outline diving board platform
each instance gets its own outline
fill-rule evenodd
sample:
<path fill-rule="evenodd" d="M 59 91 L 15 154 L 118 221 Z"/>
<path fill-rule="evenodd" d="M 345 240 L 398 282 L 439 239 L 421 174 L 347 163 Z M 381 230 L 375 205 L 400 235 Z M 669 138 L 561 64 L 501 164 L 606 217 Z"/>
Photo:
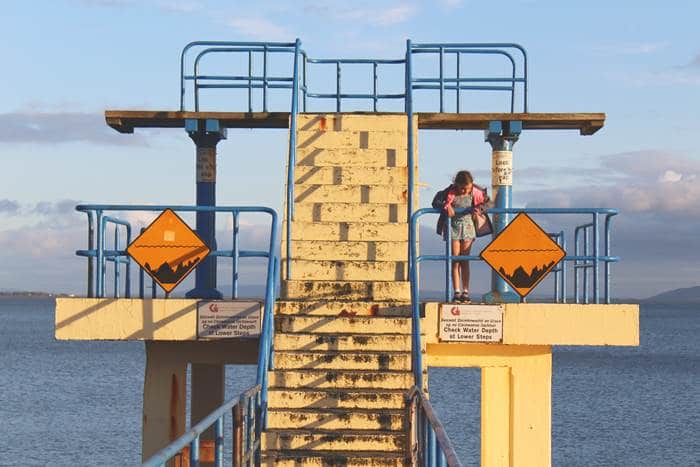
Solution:
<path fill-rule="evenodd" d="M 523 129 L 544 130 L 578 130 L 581 135 L 592 135 L 602 128 L 606 117 L 605 113 L 426 113 L 418 112 L 418 129 L 457 130 L 486 130 L 491 121 L 521 121 Z M 289 112 L 207 112 L 128 110 L 106 110 L 105 117 L 107 124 L 120 133 L 133 133 L 135 128 L 184 128 L 186 119 L 202 120 L 218 120 L 222 128 L 289 128 Z M 384 115 L 397 115 L 397 113 L 378 113 Z M 361 115 L 367 112 L 356 112 Z"/>

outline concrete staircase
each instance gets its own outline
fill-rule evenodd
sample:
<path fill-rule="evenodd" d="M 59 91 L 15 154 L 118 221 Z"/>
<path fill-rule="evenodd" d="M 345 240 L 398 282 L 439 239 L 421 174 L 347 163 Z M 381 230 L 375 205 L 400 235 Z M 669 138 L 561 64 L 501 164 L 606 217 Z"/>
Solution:
<path fill-rule="evenodd" d="M 293 465 L 396 466 L 406 464 L 407 447 L 404 393 L 413 385 L 411 358 L 410 288 L 408 282 L 406 205 L 407 199 L 406 116 L 369 114 L 313 115 L 299 115 L 297 165 L 295 169 L 295 213 L 292 229 L 292 276 L 282 281 L 282 299 L 276 308 L 275 369 L 269 374 L 268 428 L 263 437 L 263 463 L 267 465 Z M 283 258 L 283 275 L 287 259 Z"/>

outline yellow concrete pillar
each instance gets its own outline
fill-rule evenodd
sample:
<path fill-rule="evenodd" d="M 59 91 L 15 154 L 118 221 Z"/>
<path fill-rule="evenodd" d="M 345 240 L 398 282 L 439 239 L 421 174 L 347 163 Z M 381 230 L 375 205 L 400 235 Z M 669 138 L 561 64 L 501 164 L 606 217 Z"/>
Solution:
<path fill-rule="evenodd" d="M 507 366 L 501 367 L 488 367 L 482 368 L 481 375 L 481 465 L 491 467 L 507 467 L 510 463 L 510 443 L 511 421 L 510 413 L 512 404 L 510 400 L 511 378 L 511 369 Z"/>
<path fill-rule="evenodd" d="M 186 412 L 186 378 L 187 360 L 180 354 L 174 353 L 168 344 L 154 341 L 146 341 L 146 363 L 144 384 L 142 437 L 142 460 L 146 460 L 185 432 Z"/>
<path fill-rule="evenodd" d="M 550 346 L 533 346 L 529 349 L 536 351 L 515 360 L 511 368 L 511 438 L 512 460 L 511 465 L 524 466 L 551 466 L 551 381 L 552 367 Z"/>

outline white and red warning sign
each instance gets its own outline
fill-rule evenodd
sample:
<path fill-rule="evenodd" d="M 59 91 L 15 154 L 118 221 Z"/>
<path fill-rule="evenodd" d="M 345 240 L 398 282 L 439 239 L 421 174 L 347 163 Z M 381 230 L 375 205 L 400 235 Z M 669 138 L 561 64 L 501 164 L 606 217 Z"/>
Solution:
<path fill-rule="evenodd" d="M 257 301 L 199 301 L 198 306 L 198 338 L 212 339 L 231 338 L 247 338 L 258 337 L 261 332 L 261 317 L 262 303 Z"/>
<path fill-rule="evenodd" d="M 503 338 L 503 308 L 498 305 L 474 305 L 442 304 L 440 310 L 439 333 L 439 340 L 446 342 L 462 342 L 501 343 Z"/>

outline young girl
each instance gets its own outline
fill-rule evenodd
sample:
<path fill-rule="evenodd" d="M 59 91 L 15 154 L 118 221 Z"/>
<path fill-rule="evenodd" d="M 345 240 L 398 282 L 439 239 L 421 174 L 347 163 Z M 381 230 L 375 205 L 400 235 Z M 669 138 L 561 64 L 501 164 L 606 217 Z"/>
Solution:
<path fill-rule="evenodd" d="M 470 172 L 463 170 L 457 173 L 451 186 L 436 195 L 433 206 L 437 208 L 442 208 L 443 212 L 438 222 L 438 234 L 442 234 L 447 241 L 446 216 L 451 218 L 451 227 L 452 255 L 464 256 L 469 255 L 473 241 L 476 237 L 475 227 L 472 212 L 457 214 L 456 210 L 468 208 L 480 208 L 487 200 L 485 190 L 474 185 L 472 176 Z M 468 261 L 452 261 L 452 273 L 455 301 L 470 302 L 469 291 L 470 266 Z"/>

